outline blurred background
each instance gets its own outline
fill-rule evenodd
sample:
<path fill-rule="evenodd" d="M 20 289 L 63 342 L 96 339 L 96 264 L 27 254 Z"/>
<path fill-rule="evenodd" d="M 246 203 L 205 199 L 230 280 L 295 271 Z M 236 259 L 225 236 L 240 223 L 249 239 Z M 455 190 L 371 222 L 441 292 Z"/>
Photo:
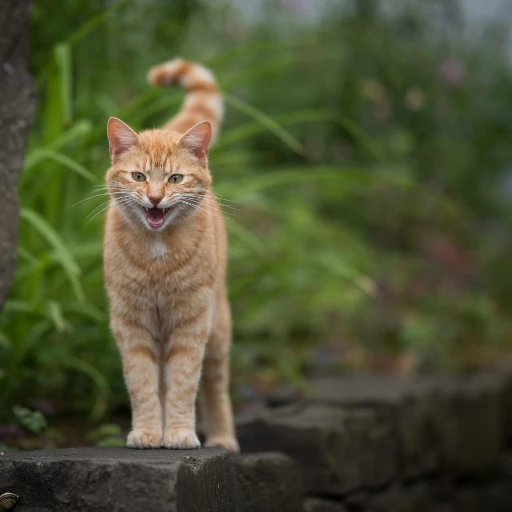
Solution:
<path fill-rule="evenodd" d="M 32 7 L 30 69 L 37 83 L 38 106 L 20 185 L 22 219 L 16 280 L 0 320 L 0 448 L 122 443 L 119 425 L 129 417 L 118 353 L 110 333 L 102 273 L 102 233 L 105 199 L 96 192 L 109 165 L 106 120 L 116 115 L 138 130 L 160 125 L 176 112 L 184 96 L 179 89 L 151 90 L 144 81 L 147 68 L 178 55 L 212 68 L 225 92 L 226 116 L 222 133 L 210 156 L 215 191 L 233 207 L 224 209 L 230 240 L 229 282 L 234 320 L 232 392 L 239 411 L 257 408 L 275 389 L 302 390 L 310 375 L 338 372 L 388 372 L 398 374 L 466 372 L 503 358 L 511 348 L 512 262 L 512 48 L 509 37 L 512 8 L 510 1 L 446 0 L 380 2 L 376 0 L 120 0 L 66 0 L 56 9 L 51 0 L 37 0 Z"/>

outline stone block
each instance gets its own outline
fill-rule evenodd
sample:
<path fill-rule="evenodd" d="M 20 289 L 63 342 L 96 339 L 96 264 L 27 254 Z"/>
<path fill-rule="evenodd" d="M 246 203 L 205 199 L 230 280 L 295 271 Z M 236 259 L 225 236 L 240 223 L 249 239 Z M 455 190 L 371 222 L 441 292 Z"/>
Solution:
<path fill-rule="evenodd" d="M 309 498 L 304 501 L 304 512 L 348 512 L 341 502 L 326 499 L 314 498 Z"/>
<path fill-rule="evenodd" d="M 389 482 L 397 470 L 397 442 L 389 416 L 386 412 L 373 408 L 348 408 L 344 409 L 324 404 L 300 403 L 275 409 L 257 418 L 247 419 L 238 423 L 238 437 L 243 451 L 251 452 L 266 451 L 281 451 L 296 460 L 303 475 L 306 492 L 338 495 L 361 488 L 373 488 L 382 486 Z"/>
<path fill-rule="evenodd" d="M 484 474 L 492 470 L 498 465 L 500 456 L 504 448 L 504 439 L 501 380 L 494 374 L 479 374 L 470 377 L 436 381 L 436 387 L 439 398 L 438 416 L 436 422 L 441 438 L 443 461 L 443 467 L 451 474 L 458 477 Z"/>
<path fill-rule="evenodd" d="M 204 449 L 189 451 L 149 450 L 135 450 L 124 448 L 80 448 L 71 449 L 13 453 L 0 455 L 0 493 L 12 492 L 22 497 L 15 510 L 21 512 L 127 512 L 137 510 L 148 512 L 251 512 L 257 510 L 258 503 L 264 503 L 266 511 L 300 512 L 302 498 L 299 472 L 290 459 L 280 454 L 260 454 L 247 457 L 233 456 L 221 449 Z"/>
<path fill-rule="evenodd" d="M 280 453 L 263 453 L 259 454 L 240 455 L 233 458 L 235 465 L 235 477 L 239 488 L 244 511 L 251 512 L 267 511 L 272 512 L 301 512 L 303 490 L 302 476 L 295 462 L 289 457 Z"/>

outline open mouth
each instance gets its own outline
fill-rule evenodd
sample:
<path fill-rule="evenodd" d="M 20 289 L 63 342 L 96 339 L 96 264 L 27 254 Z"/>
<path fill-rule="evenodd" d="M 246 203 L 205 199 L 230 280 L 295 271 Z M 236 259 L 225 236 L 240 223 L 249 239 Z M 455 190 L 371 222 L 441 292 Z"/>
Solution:
<path fill-rule="evenodd" d="M 149 208 L 143 207 L 143 210 L 146 216 L 147 221 L 150 227 L 154 228 L 158 228 L 162 226 L 166 218 L 172 209 L 173 208 L 156 208 L 158 207 Z"/>

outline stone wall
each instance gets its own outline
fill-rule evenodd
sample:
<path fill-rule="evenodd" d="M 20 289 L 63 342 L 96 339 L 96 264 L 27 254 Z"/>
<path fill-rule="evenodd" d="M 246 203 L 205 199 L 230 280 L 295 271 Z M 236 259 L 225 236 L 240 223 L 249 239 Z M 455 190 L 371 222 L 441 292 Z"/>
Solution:
<path fill-rule="evenodd" d="M 504 367 L 492 372 L 459 378 L 447 378 L 400 380 L 377 376 L 325 378 L 310 382 L 304 397 L 281 396 L 273 401 L 278 405 L 261 416 L 239 421 L 239 437 L 243 451 L 279 450 L 294 459 L 302 473 L 307 512 L 319 511 L 418 512 L 501 512 L 512 511 L 512 450 L 508 451 L 512 437 L 512 370 Z"/>
<path fill-rule="evenodd" d="M 0 454 L 0 493 L 11 492 L 21 496 L 15 510 L 26 512 L 94 511 L 99 512 L 139 510 L 152 511 L 316 512 L 512 512 L 512 368 L 503 367 L 492 372 L 459 378 L 399 380 L 373 376 L 327 378 L 311 381 L 302 397 L 289 392 L 270 398 L 268 410 L 255 417 L 238 419 L 238 434 L 244 455 L 233 456 L 215 448 L 194 451 L 140 451 L 121 448 L 91 448 Z"/>
<path fill-rule="evenodd" d="M 28 133 L 34 114 L 35 98 L 32 80 L 27 71 L 28 35 L 28 18 L 29 2 L 25 0 L 2 0 L 0 4 L 0 220 L 0 309 L 10 289 L 15 269 L 18 232 L 19 212 L 17 187 L 23 160 Z"/>

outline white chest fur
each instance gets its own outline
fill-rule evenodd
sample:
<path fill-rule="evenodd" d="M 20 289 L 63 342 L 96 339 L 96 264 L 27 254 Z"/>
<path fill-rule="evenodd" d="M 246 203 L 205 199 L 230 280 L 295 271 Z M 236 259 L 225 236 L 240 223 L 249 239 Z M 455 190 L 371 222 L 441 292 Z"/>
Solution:
<path fill-rule="evenodd" d="M 161 257 L 165 255 L 167 251 L 167 247 L 166 245 L 161 238 L 155 238 L 155 239 L 152 243 L 152 253 L 154 257 Z"/>

